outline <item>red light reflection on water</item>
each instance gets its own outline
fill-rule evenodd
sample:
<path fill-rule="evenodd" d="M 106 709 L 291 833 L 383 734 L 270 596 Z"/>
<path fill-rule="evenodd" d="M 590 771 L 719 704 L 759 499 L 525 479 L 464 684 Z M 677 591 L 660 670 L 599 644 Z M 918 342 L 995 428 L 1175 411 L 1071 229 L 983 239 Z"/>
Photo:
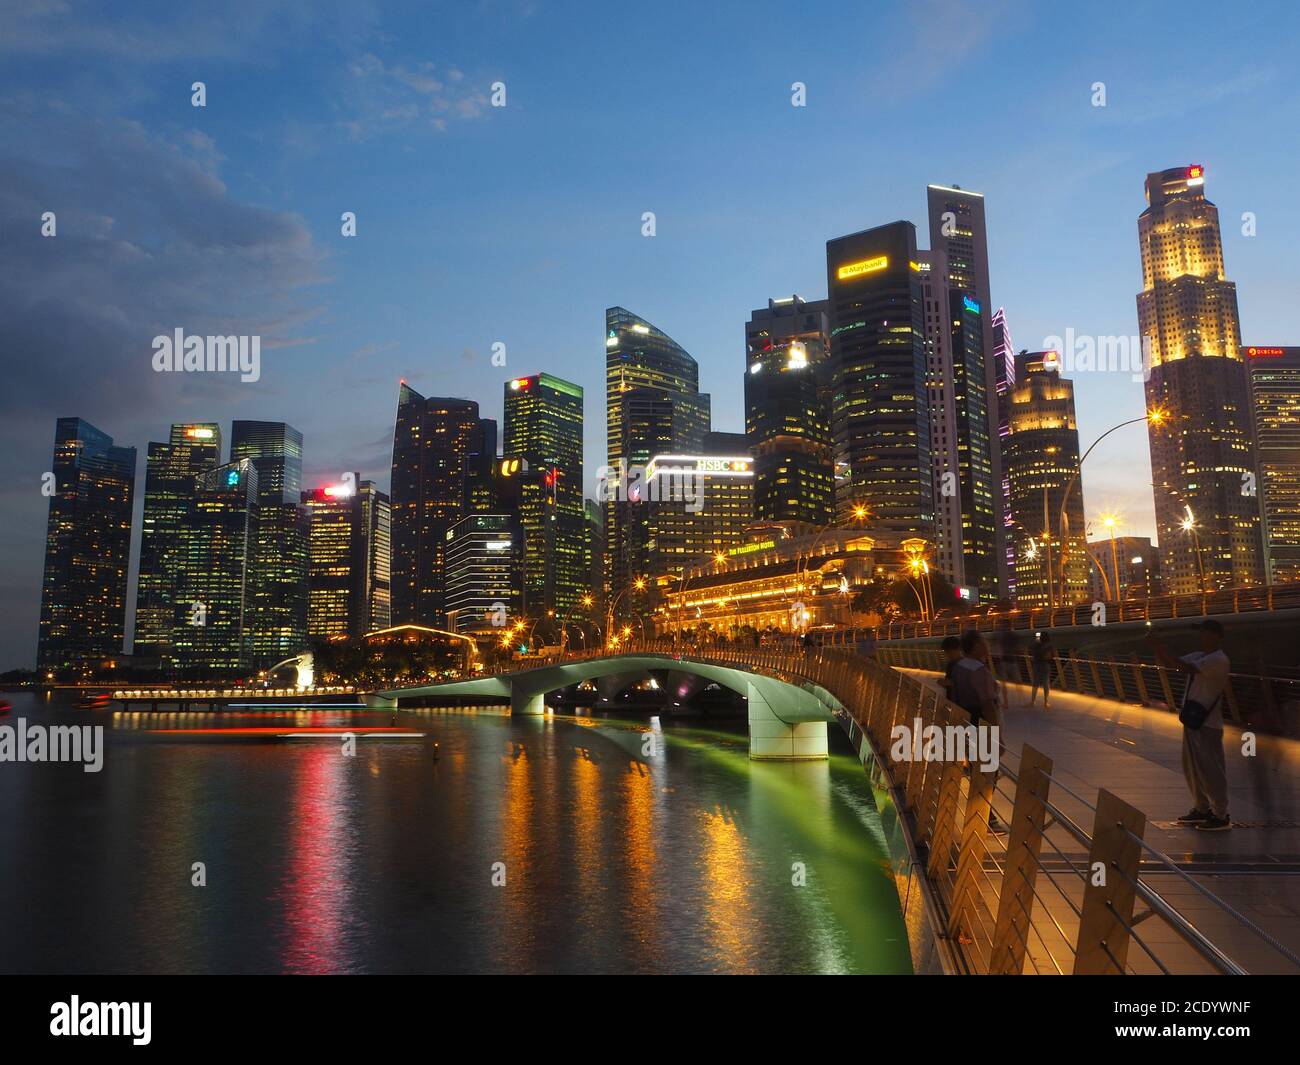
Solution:
<path fill-rule="evenodd" d="M 286 879 L 281 888 L 285 933 L 283 972 L 315 975 L 347 970 L 346 926 L 353 916 L 348 865 L 352 834 L 344 776 L 348 767 L 336 746 L 310 747 L 298 751 L 287 833 L 289 852 Z"/>

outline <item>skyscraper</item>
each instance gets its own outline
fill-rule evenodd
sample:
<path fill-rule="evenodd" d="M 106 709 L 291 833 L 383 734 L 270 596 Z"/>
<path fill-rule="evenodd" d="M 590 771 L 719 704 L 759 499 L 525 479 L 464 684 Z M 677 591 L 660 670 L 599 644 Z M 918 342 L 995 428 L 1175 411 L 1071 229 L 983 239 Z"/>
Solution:
<path fill-rule="evenodd" d="M 250 458 L 199 473 L 182 535 L 171 643 L 171 663 L 180 676 L 200 678 L 240 675 L 250 671 L 253 665 L 250 638 L 252 582 L 250 578 L 257 548 L 258 474 Z"/>
<path fill-rule="evenodd" d="M 512 515 L 473 513 L 459 520 L 449 528 L 446 555 L 447 589 L 447 611 L 451 630 L 459 633 L 502 634 L 522 614 L 524 553 L 522 528 Z"/>
<path fill-rule="evenodd" d="M 1161 410 L 1163 417 L 1148 423 L 1158 540 L 1165 582 L 1173 594 L 1194 593 L 1204 589 L 1263 584 L 1266 574 L 1248 374 L 1241 353 L 1235 285 L 1225 279 L 1217 208 L 1205 198 L 1203 167 L 1192 165 L 1151 173 L 1146 178 L 1147 207 L 1138 218 L 1144 289 L 1137 297 L 1139 331 L 1150 352 L 1150 373 L 1145 387 L 1147 411 Z"/>
<path fill-rule="evenodd" d="M 181 545 L 185 522 L 189 516 L 198 476 L 221 463 L 221 428 L 215 423 L 172 424 L 168 443 L 150 442 L 148 449 L 134 629 L 133 653 L 138 656 L 157 656 L 168 669 Z"/>
<path fill-rule="evenodd" d="M 390 625 L 389 594 L 389 506 L 387 497 L 370 481 L 361 481 L 359 473 L 351 473 L 338 482 L 302 493 L 302 503 L 309 517 L 308 549 L 308 634 L 314 638 L 355 638 Z"/>
<path fill-rule="evenodd" d="M 485 453 L 483 430 L 476 401 L 422 396 L 403 381 L 400 385 L 394 436 L 391 487 L 392 515 L 392 595 L 393 623 L 443 627 L 445 617 L 444 555 L 447 529 L 465 514 L 476 467 L 470 456 Z"/>
<path fill-rule="evenodd" d="M 710 423 L 710 397 L 698 391 L 698 364 L 682 347 L 651 323 L 617 306 L 606 311 L 607 467 L 602 481 L 606 486 L 606 559 L 609 598 L 625 594 L 637 601 L 634 579 L 642 574 L 645 566 L 646 534 L 644 515 L 637 511 L 640 490 L 634 482 L 652 456 L 662 452 L 699 450 Z"/>
<path fill-rule="evenodd" d="M 249 563 L 245 628 L 246 647 L 251 665 L 264 669 L 306 649 L 308 597 L 307 578 L 308 555 L 306 515 L 301 506 L 303 439 L 301 432 L 283 422 L 234 420 L 229 457 L 232 464 L 248 460 L 257 473 L 257 493 L 252 532 L 253 550 Z"/>
<path fill-rule="evenodd" d="M 75 670 L 93 664 L 94 658 L 121 653 L 123 647 L 136 457 L 135 448 L 115 446 L 111 437 L 79 418 L 59 418 L 56 424 L 52 469 L 53 481 L 48 517 L 37 657 L 38 670 L 48 671 Z"/>
<path fill-rule="evenodd" d="M 930 403 L 936 545 L 935 556 L 938 568 L 955 586 L 966 585 L 965 556 L 962 517 L 962 493 L 957 489 L 960 472 L 955 384 L 953 367 L 951 318 L 946 259 L 943 251 L 917 251 L 927 340 L 927 391 Z"/>
<path fill-rule="evenodd" d="M 994 372 L 996 387 L 996 407 L 998 418 L 998 441 L 997 452 L 1001 467 L 1001 521 L 1001 570 L 1005 577 L 1004 596 L 1015 600 L 1015 584 L 1014 549 L 1012 534 L 1014 523 L 1010 503 L 1010 485 L 1005 462 L 1001 457 L 1006 439 L 1009 434 L 1009 396 L 1016 383 L 1015 374 L 1015 349 L 1004 309 L 999 307 L 992 316 Z"/>
<path fill-rule="evenodd" d="M 955 449 L 956 477 L 961 503 L 965 580 L 979 588 L 982 598 L 994 599 L 1005 593 L 1008 577 L 1005 561 L 1001 459 L 997 404 L 998 380 L 990 290 L 984 196 L 956 187 L 931 185 L 926 188 L 931 249 L 943 253 L 951 339 L 950 350 L 957 439 Z"/>
<path fill-rule="evenodd" d="M 807 302 L 796 296 L 769 300 L 767 309 L 754 309 L 746 326 L 745 410 L 749 452 L 753 458 L 754 520 L 789 523 L 797 531 L 830 525 L 834 514 L 834 469 L 830 423 L 830 357 L 826 301 Z"/>
<path fill-rule="evenodd" d="M 1300 580 L 1300 347 L 1256 347 L 1243 349 L 1252 387 L 1256 441 L 1263 499 L 1270 583 L 1284 583 Z"/>
<path fill-rule="evenodd" d="M 1022 352 L 1016 357 L 1015 384 L 1008 396 L 1009 431 L 1004 454 L 1013 519 L 1012 545 L 1015 551 L 1017 601 L 1024 606 L 1064 605 L 1082 601 L 1088 593 L 1088 575 L 1079 446 L 1072 382 L 1059 375 L 1059 352 Z M 1070 488 L 1063 545 L 1060 511 Z"/>
<path fill-rule="evenodd" d="M 583 516 L 583 392 L 581 387 L 546 373 L 512 379 L 505 384 L 504 450 L 507 455 L 521 457 L 542 479 L 541 505 L 524 515 L 525 563 L 525 609 L 535 617 L 554 610 L 557 617 L 568 618 L 577 613 L 587 585 L 585 531 Z"/>
<path fill-rule="evenodd" d="M 251 459 L 258 474 L 259 500 L 265 503 L 279 502 L 298 503 L 301 491 L 303 446 L 303 438 L 301 432 L 283 422 L 236 420 L 232 422 L 230 462 L 234 463 L 244 459 Z"/>
<path fill-rule="evenodd" d="M 934 504 L 929 406 L 926 385 L 926 338 L 914 225 L 901 221 L 827 241 L 827 253 L 832 382 L 832 426 L 836 479 L 836 514 L 843 524 L 853 519 L 855 508 L 866 506 L 871 529 L 894 541 L 917 536 L 934 543 Z"/>

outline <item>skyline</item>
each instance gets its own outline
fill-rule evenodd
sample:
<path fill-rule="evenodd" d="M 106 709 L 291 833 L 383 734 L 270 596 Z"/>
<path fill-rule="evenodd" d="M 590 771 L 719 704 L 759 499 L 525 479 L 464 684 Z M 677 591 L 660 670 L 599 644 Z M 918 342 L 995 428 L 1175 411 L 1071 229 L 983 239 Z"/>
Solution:
<path fill-rule="evenodd" d="M 84 33 L 76 50 L 56 50 L 33 30 L 41 18 L 9 15 L 28 31 L 6 34 L 6 153 L 0 222 L 7 241 L 3 350 L 42 352 L 43 359 L 9 359 L 3 434 L 16 474 L 6 480 L 0 669 L 32 664 L 47 502 L 39 491 L 56 417 L 82 417 L 136 452 L 139 484 L 146 447 L 177 421 L 284 420 L 304 432 L 304 488 L 355 469 L 387 490 L 397 383 L 478 402 L 483 416 L 500 419 L 502 381 L 544 371 L 572 380 L 586 390 L 586 494 L 604 457 L 603 309 L 623 305 L 668 333 L 700 362 L 700 391 L 714 395 L 714 429 L 743 429 L 744 323 L 772 297 L 824 298 L 825 240 L 902 219 L 924 230 L 926 185 L 957 184 L 986 196 L 993 307 L 1005 307 L 1016 349 L 1036 350 L 1048 335 L 1133 336 L 1141 274 L 1135 235 L 1146 172 L 1199 162 L 1222 218 L 1226 274 L 1238 287 L 1244 344 L 1288 344 L 1286 246 L 1297 235 L 1284 193 L 1296 150 L 1265 135 L 1297 106 L 1271 90 L 1270 41 L 1248 44 L 1255 65 L 1204 95 L 1186 65 L 1143 91 L 1122 46 L 1104 61 L 1044 63 L 1049 90 L 1035 101 L 996 85 L 989 99 L 1015 105 L 952 136 L 925 108 L 952 120 L 950 79 L 912 90 L 907 121 L 844 144 L 852 121 L 888 119 L 850 91 L 864 71 L 835 67 L 845 43 L 791 38 L 789 59 L 756 72 L 742 61 L 757 45 L 732 36 L 711 70 L 693 61 L 714 25 L 675 48 L 654 85 L 636 68 L 620 83 L 564 98 L 574 73 L 537 67 L 524 42 L 563 35 L 564 18 L 522 17 L 444 34 L 445 45 L 422 52 L 422 37 L 375 25 L 358 33 L 356 55 L 336 59 L 354 85 L 401 87 L 427 109 L 419 125 L 395 101 L 345 93 L 368 124 L 337 116 L 319 142 L 284 135 L 294 119 L 260 98 L 312 36 L 255 65 L 207 54 L 192 60 L 147 59 L 133 46 L 125 71 L 166 72 L 165 79 L 110 74 L 93 96 L 86 84 L 122 60 L 112 44 L 127 32 Z M 262 379 L 253 383 L 151 373 L 149 340 L 178 326 L 192 333 L 263 332 Z M 1108 441 L 1083 470 L 1088 517 L 1117 508 L 1127 533 L 1153 534 L 1146 442 L 1137 426 Z M 1142 388 L 1125 374 L 1073 373 L 1084 447 L 1113 422 L 1141 414 Z M 634 166 L 674 145 L 701 153 L 713 133 L 720 157 L 758 133 L 792 150 L 794 165 L 686 167 L 649 179 Z M 1036 33 L 1065 37 L 1069 21 L 1008 9 L 998 41 L 983 40 L 951 68 L 984 83 Z M 1075 169 L 1050 149 L 1065 116 L 1080 149 L 1100 153 Z M 1203 107 L 1194 117 L 1152 111 L 1179 87 Z M 646 125 L 589 156 L 617 115 Z M 1141 42 L 1152 66 L 1177 51 L 1177 26 L 1163 40 Z M 209 107 L 190 108 L 189 84 L 205 75 Z M 505 80 L 509 105 L 492 110 L 484 86 Z M 357 211 L 358 237 L 338 236 L 340 211 Z M 1259 235 L 1244 238 L 1236 221 L 1244 209 L 1256 212 Z M 41 211 L 57 211 L 58 238 L 39 237 Z M 897 149 L 882 168 L 871 150 L 893 132 Z M 1090 107 L 1089 84 L 1107 81 L 1107 108 Z M 791 108 L 789 85 L 807 82 L 808 107 Z M 656 237 L 640 236 L 642 211 L 656 211 Z M 507 344 L 507 366 L 490 364 L 494 342 Z M 12 91 L 15 84 L 50 88 L 49 98 Z M 1035 137 L 1034 115 L 1053 126 L 1048 140 Z M 537 165 L 526 180 L 509 155 Z M 833 147 L 835 166 L 812 168 Z M 300 85 L 290 111 L 312 94 Z M 567 129 L 577 142 L 549 144 Z"/>

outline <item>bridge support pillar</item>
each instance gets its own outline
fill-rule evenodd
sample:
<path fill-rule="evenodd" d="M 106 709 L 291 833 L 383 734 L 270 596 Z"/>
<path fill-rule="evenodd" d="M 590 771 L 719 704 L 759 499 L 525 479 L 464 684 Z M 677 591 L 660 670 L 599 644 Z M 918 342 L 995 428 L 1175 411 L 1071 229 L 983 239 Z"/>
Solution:
<path fill-rule="evenodd" d="M 750 740 L 750 759 L 755 760 L 823 760 L 828 758 L 828 743 L 826 722 L 818 721 L 787 723 L 777 716 L 763 692 L 751 682 L 748 686 L 748 720 Z"/>
<path fill-rule="evenodd" d="M 511 716 L 519 715 L 536 716 L 543 715 L 545 710 L 543 693 L 535 694 L 524 692 L 512 687 L 510 700 Z"/>
<path fill-rule="evenodd" d="M 372 694 L 365 695 L 365 702 L 368 707 L 379 709 L 398 709 L 398 699 Z"/>

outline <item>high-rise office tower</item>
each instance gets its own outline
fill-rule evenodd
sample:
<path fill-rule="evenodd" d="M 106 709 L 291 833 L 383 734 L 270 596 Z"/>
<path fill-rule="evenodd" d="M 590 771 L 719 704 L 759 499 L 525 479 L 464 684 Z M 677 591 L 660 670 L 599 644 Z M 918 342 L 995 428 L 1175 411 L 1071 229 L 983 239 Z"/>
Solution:
<path fill-rule="evenodd" d="M 184 525 L 189 515 L 198 475 L 221 464 L 221 431 L 216 423 L 172 424 L 168 442 L 150 442 L 148 450 L 134 628 L 133 653 L 138 656 L 158 656 L 165 669 L 170 667 L 170 643 L 177 589 L 176 584 Z"/>
<path fill-rule="evenodd" d="M 525 543 L 525 609 L 535 617 L 552 610 L 558 618 L 573 618 L 580 610 L 587 583 L 586 529 L 583 517 L 583 392 L 581 387 L 549 374 L 544 373 L 509 380 L 505 385 L 504 452 L 521 458 L 543 478 L 542 506 L 530 511 L 523 524 Z"/>
<path fill-rule="evenodd" d="M 1255 430 L 1264 512 L 1270 584 L 1300 581 L 1300 347 L 1257 347 L 1243 349 L 1252 384 Z"/>
<path fill-rule="evenodd" d="M 999 307 L 992 315 L 993 350 L 998 428 L 998 440 L 997 453 L 1001 470 L 1001 504 L 999 510 L 1001 517 L 1001 569 L 1005 582 L 1003 593 L 1007 598 L 1015 600 L 1015 586 L 1014 549 L 1012 533 L 1014 522 L 1010 505 L 1010 482 L 1002 457 L 1003 445 L 1009 433 L 1009 396 L 1016 383 L 1015 374 L 1015 349 L 1004 308 Z"/>
<path fill-rule="evenodd" d="M 257 474 L 257 502 L 253 531 L 253 554 L 249 564 L 245 640 L 251 665 L 260 668 L 270 667 L 307 648 L 308 567 L 307 522 L 301 503 L 303 440 L 301 432 L 284 422 L 234 420 L 232 424 L 230 463 L 250 461 Z"/>
<path fill-rule="evenodd" d="M 605 559 L 604 509 L 594 499 L 584 499 L 585 543 L 587 547 L 588 585 L 584 592 L 592 598 L 589 604 L 584 604 L 584 617 L 593 618 L 602 615 L 604 601 Z"/>
<path fill-rule="evenodd" d="M 230 462 L 234 463 L 246 458 L 251 460 L 258 473 L 259 500 L 266 503 L 275 502 L 298 503 L 301 491 L 303 446 L 303 438 L 301 432 L 283 422 L 236 420 L 232 422 Z"/>
<path fill-rule="evenodd" d="M 841 523 L 853 521 L 856 508 L 866 507 L 871 528 L 890 541 L 917 536 L 934 543 L 935 530 L 929 405 L 927 391 L 927 349 L 915 229 L 910 222 L 900 221 L 827 241 L 827 252 L 832 385 L 832 427 L 836 477 L 836 514 Z"/>
<path fill-rule="evenodd" d="M 449 528 L 446 558 L 448 623 L 453 632 L 501 635 L 523 612 L 524 534 L 514 515 L 473 513 L 459 520 Z"/>
<path fill-rule="evenodd" d="M 391 487 L 392 525 L 392 607 L 394 624 L 416 623 L 434 627 L 443 627 L 445 610 L 444 560 L 447 529 L 464 515 L 475 479 L 471 456 L 484 454 L 484 429 L 476 402 L 460 399 L 422 396 L 404 382 L 400 384 L 394 436 Z"/>
<path fill-rule="evenodd" d="M 1146 410 L 1163 412 L 1160 420 L 1148 422 L 1157 529 L 1164 579 L 1172 594 L 1265 583 L 1266 571 L 1248 376 L 1241 352 L 1235 285 L 1225 279 L 1217 208 L 1205 198 L 1203 167 L 1192 165 L 1147 174 L 1146 207 L 1138 219 L 1144 287 L 1137 297 L 1139 331 L 1150 352 L 1150 373 L 1146 383 Z"/>
<path fill-rule="evenodd" d="M 1079 448 L 1072 382 L 1060 376 L 1057 352 L 1022 352 L 1017 355 L 1013 387 L 1008 396 L 1009 429 L 1004 456 L 1010 489 L 1015 557 L 1017 600 L 1023 606 L 1055 606 L 1083 601 L 1089 589 Z M 1064 546 L 1061 512 L 1067 489 L 1071 492 L 1065 509 Z"/>
<path fill-rule="evenodd" d="M 355 638 L 389 625 L 389 508 L 387 496 L 378 491 L 373 481 L 361 481 L 359 473 L 351 473 L 336 483 L 302 493 L 302 504 L 309 516 L 308 551 L 308 632 L 312 638 Z"/>
<path fill-rule="evenodd" d="M 364 555 L 365 572 L 360 590 L 361 602 L 358 609 L 359 629 L 362 634 L 388 628 L 391 624 L 391 502 L 388 495 L 380 491 L 374 482 L 367 480 L 360 483 L 358 494 L 361 511 L 360 520 L 365 540 Z"/>
<path fill-rule="evenodd" d="M 958 481 L 961 499 L 966 581 L 979 587 L 982 598 L 996 598 L 1004 594 L 1008 583 L 1005 550 L 1001 455 L 997 405 L 998 377 L 990 290 L 984 196 L 957 187 L 931 185 L 926 189 L 931 249 L 944 253 L 949 304 L 959 461 Z"/>
<path fill-rule="evenodd" d="M 77 670 L 93 664 L 94 658 L 121 653 L 123 648 L 136 458 L 135 448 L 115 446 L 111 437 L 79 418 L 57 419 L 53 455 L 54 495 L 50 495 L 36 665 L 43 671 Z"/>
<path fill-rule="evenodd" d="M 826 301 L 807 302 L 796 296 L 769 300 L 767 309 L 754 309 L 746 326 L 745 398 L 747 449 L 752 456 L 755 520 L 789 523 L 795 532 L 829 525 L 834 516 L 834 469 L 830 423 L 830 385 L 829 330 Z"/>
<path fill-rule="evenodd" d="M 917 251 L 927 342 L 927 390 L 930 406 L 936 541 L 935 554 L 938 569 L 956 586 L 966 585 L 965 558 L 962 520 L 962 494 L 958 491 L 959 463 L 956 399 L 952 351 L 952 336 L 946 258 L 942 251 Z"/>
<path fill-rule="evenodd" d="M 611 597 L 626 596 L 620 605 L 647 604 L 634 585 L 645 567 L 645 523 L 639 510 L 639 481 L 650 458 L 661 452 L 698 450 L 710 425 L 710 397 L 698 391 L 698 364 L 683 348 L 655 326 L 621 307 L 606 310 L 607 465 L 602 480 L 605 485 L 607 593 Z"/>
<path fill-rule="evenodd" d="M 498 455 L 498 425 L 495 419 L 480 418 L 477 432 L 473 435 L 467 460 L 468 467 L 466 497 L 466 512 L 488 512 L 497 508 L 495 475 Z"/>
<path fill-rule="evenodd" d="M 252 614 L 252 570 L 257 551 L 258 503 L 258 474 L 250 458 L 199 473 L 182 535 L 171 643 L 171 663 L 178 675 L 199 678 L 233 676 L 248 672 L 254 666 L 250 641 Z"/>

